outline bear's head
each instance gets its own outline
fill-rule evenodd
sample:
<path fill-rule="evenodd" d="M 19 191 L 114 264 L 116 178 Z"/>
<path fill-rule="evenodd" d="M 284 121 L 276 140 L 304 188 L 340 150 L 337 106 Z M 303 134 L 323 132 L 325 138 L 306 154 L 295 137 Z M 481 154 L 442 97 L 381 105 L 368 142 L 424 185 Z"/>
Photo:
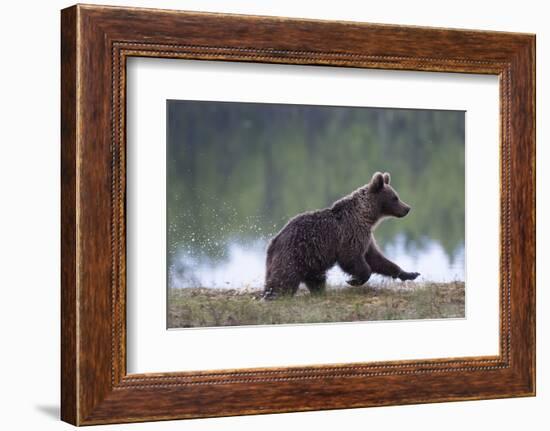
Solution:
<path fill-rule="evenodd" d="M 398 195 L 395 190 L 391 187 L 390 182 L 391 178 L 389 173 L 376 172 L 369 183 L 337 201 L 330 208 L 336 219 L 341 220 L 345 218 L 349 215 L 358 216 L 373 226 L 386 217 L 405 217 L 409 212 L 411 207 L 400 200 Z"/>
<path fill-rule="evenodd" d="M 366 197 L 369 203 L 370 211 L 376 211 L 376 219 L 380 219 L 387 216 L 402 217 L 406 216 L 409 212 L 411 207 L 402 201 L 390 184 L 391 178 L 389 173 L 376 172 L 367 186 L 365 187 L 367 196 Z"/>

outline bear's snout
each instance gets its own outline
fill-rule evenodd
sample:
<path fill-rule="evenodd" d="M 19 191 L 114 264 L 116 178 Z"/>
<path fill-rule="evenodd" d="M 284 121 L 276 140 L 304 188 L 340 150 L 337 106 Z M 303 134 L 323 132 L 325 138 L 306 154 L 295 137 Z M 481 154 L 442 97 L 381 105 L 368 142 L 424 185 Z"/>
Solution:
<path fill-rule="evenodd" d="M 405 204 L 402 205 L 403 210 L 400 216 L 400 217 L 404 217 L 410 212 L 411 208 L 411 207 Z"/>

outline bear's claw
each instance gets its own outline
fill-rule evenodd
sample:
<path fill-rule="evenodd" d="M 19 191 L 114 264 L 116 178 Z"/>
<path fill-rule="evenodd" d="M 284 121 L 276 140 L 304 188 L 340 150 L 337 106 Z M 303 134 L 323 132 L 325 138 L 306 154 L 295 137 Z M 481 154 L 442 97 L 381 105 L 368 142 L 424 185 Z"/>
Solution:
<path fill-rule="evenodd" d="M 403 281 L 411 280 L 415 280 L 420 274 L 421 273 L 415 272 L 410 272 L 402 271 L 398 276 L 399 279 Z"/>
<path fill-rule="evenodd" d="M 358 279 L 354 277 L 347 280 L 346 279 L 346 283 L 352 286 L 362 286 L 364 283 L 365 285 L 366 280 L 364 280 Z"/>

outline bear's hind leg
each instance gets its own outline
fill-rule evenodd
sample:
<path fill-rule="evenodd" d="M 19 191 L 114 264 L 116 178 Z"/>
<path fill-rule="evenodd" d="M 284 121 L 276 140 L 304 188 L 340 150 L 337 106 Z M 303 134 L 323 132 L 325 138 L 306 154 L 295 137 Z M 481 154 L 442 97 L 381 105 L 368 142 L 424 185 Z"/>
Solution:
<path fill-rule="evenodd" d="M 283 296 L 293 296 L 297 291 L 299 287 L 300 281 L 297 277 L 287 277 L 283 279 L 279 279 L 275 281 L 269 279 L 266 283 L 263 295 L 263 299 L 267 300 L 271 300 Z"/>
<path fill-rule="evenodd" d="M 326 284 L 326 276 L 323 272 L 322 274 L 314 274 L 308 275 L 304 281 L 311 295 L 321 295 L 325 292 Z"/>

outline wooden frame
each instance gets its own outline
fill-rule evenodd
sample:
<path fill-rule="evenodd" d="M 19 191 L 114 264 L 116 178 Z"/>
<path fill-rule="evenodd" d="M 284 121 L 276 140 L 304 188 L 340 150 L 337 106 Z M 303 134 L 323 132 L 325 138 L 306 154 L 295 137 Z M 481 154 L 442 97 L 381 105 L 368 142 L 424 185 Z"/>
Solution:
<path fill-rule="evenodd" d="M 535 395 L 535 35 L 230 15 L 78 5 L 62 11 L 61 45 L 62 49 L 62 232 L 61 419 L 76 425 L 328 409 Z M 500 352 L 499 356 L 319 366 L 127 375 L 125 363 L 125 63 L 129 56 L 319 65 L 366 68 L 494 74 L 500 76 L 501 168 Z"/>

